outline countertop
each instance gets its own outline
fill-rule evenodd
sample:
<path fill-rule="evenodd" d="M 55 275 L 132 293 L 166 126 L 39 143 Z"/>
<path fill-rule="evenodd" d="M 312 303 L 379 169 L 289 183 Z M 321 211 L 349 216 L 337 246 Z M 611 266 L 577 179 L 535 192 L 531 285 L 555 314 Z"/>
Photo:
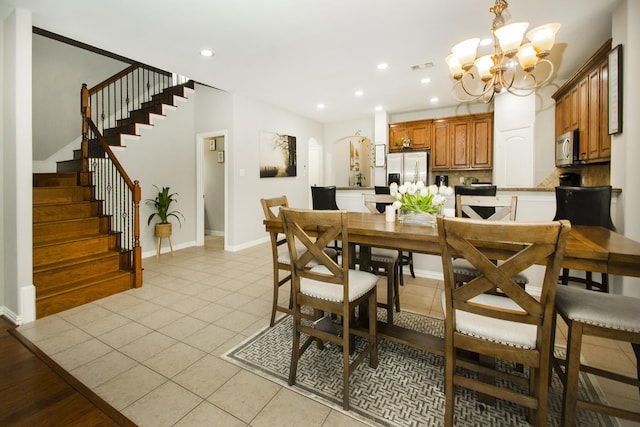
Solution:
<path fill-rule="evenodd" d="M 496 191 L 509 191 L 516 192 L 520 191 L 525 192 L 555 192 L 555 187 L 512 187 L 504 188 L 498 187 Z M 373 191 L 375 187 L 364 187 L 356 186 L 354 187 L 337 187 L 337 190 L 344 191 L 358 191 L 369 190 Z M 613 193 L 620 193 L 623 191 L 619 188 L 613 188 Z"/>

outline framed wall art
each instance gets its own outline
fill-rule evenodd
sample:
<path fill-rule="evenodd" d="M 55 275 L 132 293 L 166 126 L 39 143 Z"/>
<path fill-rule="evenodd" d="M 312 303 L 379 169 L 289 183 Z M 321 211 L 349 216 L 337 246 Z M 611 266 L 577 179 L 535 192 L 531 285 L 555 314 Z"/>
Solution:
<path fill-rule="evenodd" d="M 297 173 L 296 146 L 296 137 L 272 132 L 263 132 L 260 132 L 259 146 L 260 154 L 259 165 L 261 178 L 291 177 L 295 177 Z"/>
<path fill-rule="evenodd" d="M 618 45 L 609 52 L 608 57 L 608 134 L 622 133 L 622 87 L 623 83 L 622 74 L 622 45 Z"/>

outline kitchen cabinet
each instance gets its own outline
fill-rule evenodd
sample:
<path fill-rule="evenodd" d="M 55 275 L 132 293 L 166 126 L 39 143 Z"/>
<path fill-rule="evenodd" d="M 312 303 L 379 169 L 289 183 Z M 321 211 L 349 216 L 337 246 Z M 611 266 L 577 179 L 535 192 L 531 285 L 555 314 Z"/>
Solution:
<path fill-rule="evenodd" d="M 449 122 L 445 120 L 436 120 L 433 124 L 433 141 L 431 149 L 431 166 L 433 170 L 449 169 Z"/>
<path fill-rule="evenodd" d="M 450 123 L 451 140 L 450 147 L 450 169 L 466 169 L 470 167 L 469 144 L 470 146 L 470 123 L 466 120 L 457 121 L 457 120 Z"/>
<path fill-rule="evenodd" d="M 493 164 L 493 113 L 453 117 L 434 121 L 433 126 L 433 135 L 431 148 L 432 170 L 438 170 L 491 169 Z"/>
<path fill-rule="evenodd" d="M 579 129 L 579 159 L 585 163 L 600 163 L 609 161 L 611 156 L 611 138 L 608 132 L 608 56 L 611 45 L 610 39 L 598 49 L 598 51 L 552 96 L 556 102 L 555 127 L 556 137 L 571 130 Z"/>
<path fill-rule="evenodd" d="M 471 155 L 471 167 L 479 169 L 488 169 L 492 168 L 493 162 L 493 121 L 492 117 L 483 118 L 481 117 L 471 121 L 472 129 L 472 142 L 469 146 L 472 148 Z"/>
<path fill-rule="evenodd" d="M 389 152 L 397 152 L 409 149 L 412 150 L 418 150 L 429 149 L 431 145 L 430 142 L 432 120 L 421 120 L 417 121 L 397 123 L 389 125 Z M 409 143 L 408 147 L 403 147 L 403 142 L 408 139 Z"/>
<path fill-rule="evenodd" d="M 389 124 L 389 152 L 427 149 L 431 149 L 431 170 L 438 170 L 491 169 L 493 160 L 493 113 L 479 114 Z M 408 148 L 402 146 L 403 138 L 409 138 L 411 142 Z"/>

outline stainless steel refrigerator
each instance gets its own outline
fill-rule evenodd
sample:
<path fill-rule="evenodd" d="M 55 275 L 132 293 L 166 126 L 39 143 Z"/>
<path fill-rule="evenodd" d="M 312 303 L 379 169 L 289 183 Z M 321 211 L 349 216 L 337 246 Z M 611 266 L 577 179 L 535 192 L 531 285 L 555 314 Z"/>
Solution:
<path fill-rule="evenodd" d="M 429 150 L 423 150 L 419 151 L 415 151 L 396 153 L 389 153 L 387 157 L 387 186 L 392 182 L 396 182 L 400 184 L 407 182 L 421 181 L 428 185 L 431 183 L 429 164 Z"/>

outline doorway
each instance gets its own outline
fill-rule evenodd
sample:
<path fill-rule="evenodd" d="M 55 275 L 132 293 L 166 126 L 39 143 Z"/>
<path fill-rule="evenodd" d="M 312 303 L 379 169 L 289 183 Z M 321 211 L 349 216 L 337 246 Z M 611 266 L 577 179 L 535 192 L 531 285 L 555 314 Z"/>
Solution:
<path fill-rule="evenodd" d="M 202 247 L 205 243 L 205 235 L 227 236 L 228 203 L 227 199 L 228 171 L 226 155 L 228 138 L 226 130 L 201 133 L 196 135 L 196 174 L 197 178 L 196 187 L 196 244 Z M 226 239 L 223 247 L 228 248 Z"/>

